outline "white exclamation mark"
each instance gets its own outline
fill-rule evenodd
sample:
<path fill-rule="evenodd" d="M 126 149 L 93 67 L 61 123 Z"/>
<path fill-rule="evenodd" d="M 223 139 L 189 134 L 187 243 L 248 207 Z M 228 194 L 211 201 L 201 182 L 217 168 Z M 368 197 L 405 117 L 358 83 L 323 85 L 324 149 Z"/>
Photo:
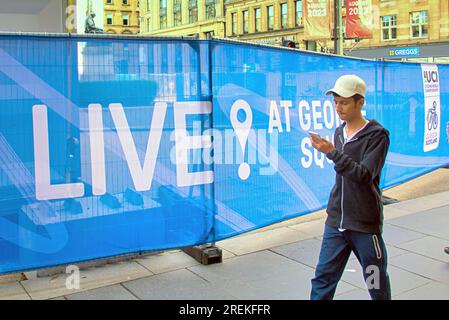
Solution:
<path fill-rule="evenodd" d="M 237 137 L 244 157 L 245 153 L 246 145 L 252 123 L 252 111 L 249 105 L 246 101 L 242 100 L 238 100 L 231 106 L 230 117 L 231 123 L 233 127 Z M 250 173 L 250 167 L 248 163 L 242 162 L 239 167 L 238 172 L 239 177 L 243 180 L 245 180 L 249 177 Z M 238 113 L 240 110 L 244 111 L 246 116 L 244 121 L 242 123 L 238 118 Z"/>

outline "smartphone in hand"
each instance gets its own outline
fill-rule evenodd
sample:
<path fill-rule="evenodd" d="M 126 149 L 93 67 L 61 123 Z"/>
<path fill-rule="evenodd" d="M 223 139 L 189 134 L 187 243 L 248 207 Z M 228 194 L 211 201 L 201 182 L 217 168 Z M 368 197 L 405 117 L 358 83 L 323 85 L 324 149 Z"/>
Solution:
<path fill-rule="evenodd" d="M 321 139 L 321 136 L 317 133 L 312 131 L 308 131 L 308 133 L 313 139 L 317 139 L 317 140 Z"/>

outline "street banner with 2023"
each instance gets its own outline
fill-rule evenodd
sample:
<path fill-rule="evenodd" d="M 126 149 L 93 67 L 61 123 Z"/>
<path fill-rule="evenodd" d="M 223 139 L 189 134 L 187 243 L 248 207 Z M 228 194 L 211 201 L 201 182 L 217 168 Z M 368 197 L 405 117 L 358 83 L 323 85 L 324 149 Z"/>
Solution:
<path fill-rule="evenodd" d="M 207 40 L 28 35 L 0 35 L 0 273 L 22 271 L 150 250 L 172 249 L 214 242 L 324 208 L 334 182 L 333 163 L 312 147 L 307 131 L 315 131 L 332 142 L 335 129 L 342 123 L 335 110 L 332 97 L 324 94 L 342 74 L 357 74 L 367 83 L 366 104 L 363 109 L 367 119 L 376 119 L 389 130 L 391 145 L 381 179 L 382 188 L 390 187 L 449 164 L 449 147 L 446 129 L 449 122 L 449 66 L 363 60 L 227 41 Z"/>
<path fill-rule="evenodd" d="M 346 0 L 346 17 L 345 34 L 347 38 L 372 38 L 373 22 L 373 11 L 372 0 Z"/>
<path fill-rule="evenodd" d="M 327 0 L 308 0 L 303 2 L 304 28 L 304 39 L 311 40 L 316 40 L 327 39 L 331 38 L 331 12 L 331 1 Z"/>

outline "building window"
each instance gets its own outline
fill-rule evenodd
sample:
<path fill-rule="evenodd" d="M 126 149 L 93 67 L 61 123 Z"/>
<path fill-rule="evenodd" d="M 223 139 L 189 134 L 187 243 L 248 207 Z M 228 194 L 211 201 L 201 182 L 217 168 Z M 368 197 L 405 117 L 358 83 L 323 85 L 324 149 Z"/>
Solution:
<path fill-rule="evenodd" d="M 428 35 L 428 11 L 421 11 L 417 12 L 411 12 L 410 15 L 410 20 L 411 36 L 412 38 L 416 38 L 427 37 Z"/>
<path fill-rule="evenodd" d="M 189 23 L 194 23 L 198 21 L 198 9 L 197 0 L 189 0 Z"/>
<path fill-rule="evenodd" d="M 177 27 L 175 26 L 180 26 L 182 23 L 182 14 L 180 10 L 179 12 L 175 12 L 174 15 L 174 26 Z"/>
<path fill-rule="evenodd" d="M 381 17 L 382 25 L 382 40 L 389 40 L 396 39 L 397 37 L 397 20 L 396 15 L 393 15 L 389 16 L 383 16 Z"/>
<path fill-rule="evenodd" d="M 106 3 L 107 4 L 113 4 L 113 1 L 111 0 L 107 0 Z"/>
<path fill-rule="evenodd" d="M 232 29 L 231 31 L 233 36 L 237 34 L 237 13 L 233 13 L 232 12 L 231 17 L 232 22 L 231 20 Z"/>
<path fill-rule="evenodd" d="M 182 13 L 181 0 L 174 0 L 173 3 L 173 8 L 174 22 L 174 26 L 176 27 L 182 25 Z"/>
<path fill-rule="evenodd" d="M 159 9 L 160 25 L 160 29 L 163 29 L 167 28 L 167 0 L 160 0 L 159 3 Z"/>
<path fill-rule="evenodd" d="M 268 6 L 267 9 L 267 16 L 268 26 L 268 30 L 273 30 L 274 28 L 274 7 L 272 6 Z"/>
<path fill-rule="evenodd" d="M 128 26 L 129 24 L 129 15 L 123 15 L 122 18 L 123 24 L 124 26 Z"/>
<path fill-rule="evenodd" d="M 213 19 L 216 17 L 215 4 L 215 0 L 206 0 L 206 20 Z"/>
<path fill-rule="evenodd" d="M 248 33 L 249 16 L 249 12 L 250 11 L 246 10 L 244 11 L 243 12 L 243 33 Z"/>
<path fill-rule="evenodd" d="M 167 8 L 167 0 L 160 0 L 160 12 L 164 12 L 165 15 Z"/>
<path fill-rule="evenodd" d="M 194 23 L 198 21 L 198 10 L 197 8 L 193 8 L 189 10 L 189 21 L 190 23 Z"/>
<path fill-rule="evenodd" d="M 151 31 L 151 22 L 150 18 L 147 18 L 147 32 Z"/>
<path fill-rule="evenodd" d="M 112 25 L 113 23 L 113 14 L 107 14 L 107 25 Z"/>
<path fill-rule="evenodd" d="M 122 1 L 123 5 L 128 5 L 129 3 L 129 1 L 128 0 L 124 0 Z"/>
<path fill-rule="evenodd" d="M 300 26 L 302 25 L 303 9 L 302 4 L 302 0 L 299 0 L 295 2 L 296 7 L 295 18 L 296 22 L 296 26 Z"/>
<path fill-rule="evenodd" d="M 283 3 L 280 5 L 281 11 L 281 28 L 285 29 L 286 27 L 287 29 L 288 14 L 288 10 L 287 3 Z"/>
<path fill-rule="evenodd" d="M 255 11 L 255 31 L 258 32 L 262 29 L 260 29 L 261 27 L 261 10 L 260 8 L 256 8 Z"/>
<path fill-rule="evenodd" d="M 161 16 L 160 17 L 160 29 L 164 29 L 167 28 L 167 16 L 165 15 Z"/>

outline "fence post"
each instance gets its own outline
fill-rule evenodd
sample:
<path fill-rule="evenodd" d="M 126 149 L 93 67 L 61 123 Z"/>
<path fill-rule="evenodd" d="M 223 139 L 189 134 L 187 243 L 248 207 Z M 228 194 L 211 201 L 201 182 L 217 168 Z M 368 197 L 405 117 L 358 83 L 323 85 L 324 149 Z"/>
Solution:
<path fill-rule="evenodd" d="M 202 264 L 207 265 L 222 262 L 222 250 L 215 245 L 215 216 L 216 212 L 215 203 L 215 179 L 211 186 L 211 194 L 208 201 L 206 199 L 206 214 L 212 214 L 212 226 L 208 234 L 212 234 L 212 242 L 209 244 L 183 248 L 182 250 Z M 212 112 L 210 118 L 210 128 L 213 129 L 213 94 L 212 71 L 212 45 L 211 45 L 213 38 L 208 34 L 207 42 L 208 54 L 208 67 L 209 87 L 210 99 L 212 106 Z M 215 174 L 214 165 L 214 160 L 212 163 L 212 170 Z M 201 89 L 201 79 L 199 79 L 199 85 Z M 214 142 L 212 139 L 212 147 Z"/>

